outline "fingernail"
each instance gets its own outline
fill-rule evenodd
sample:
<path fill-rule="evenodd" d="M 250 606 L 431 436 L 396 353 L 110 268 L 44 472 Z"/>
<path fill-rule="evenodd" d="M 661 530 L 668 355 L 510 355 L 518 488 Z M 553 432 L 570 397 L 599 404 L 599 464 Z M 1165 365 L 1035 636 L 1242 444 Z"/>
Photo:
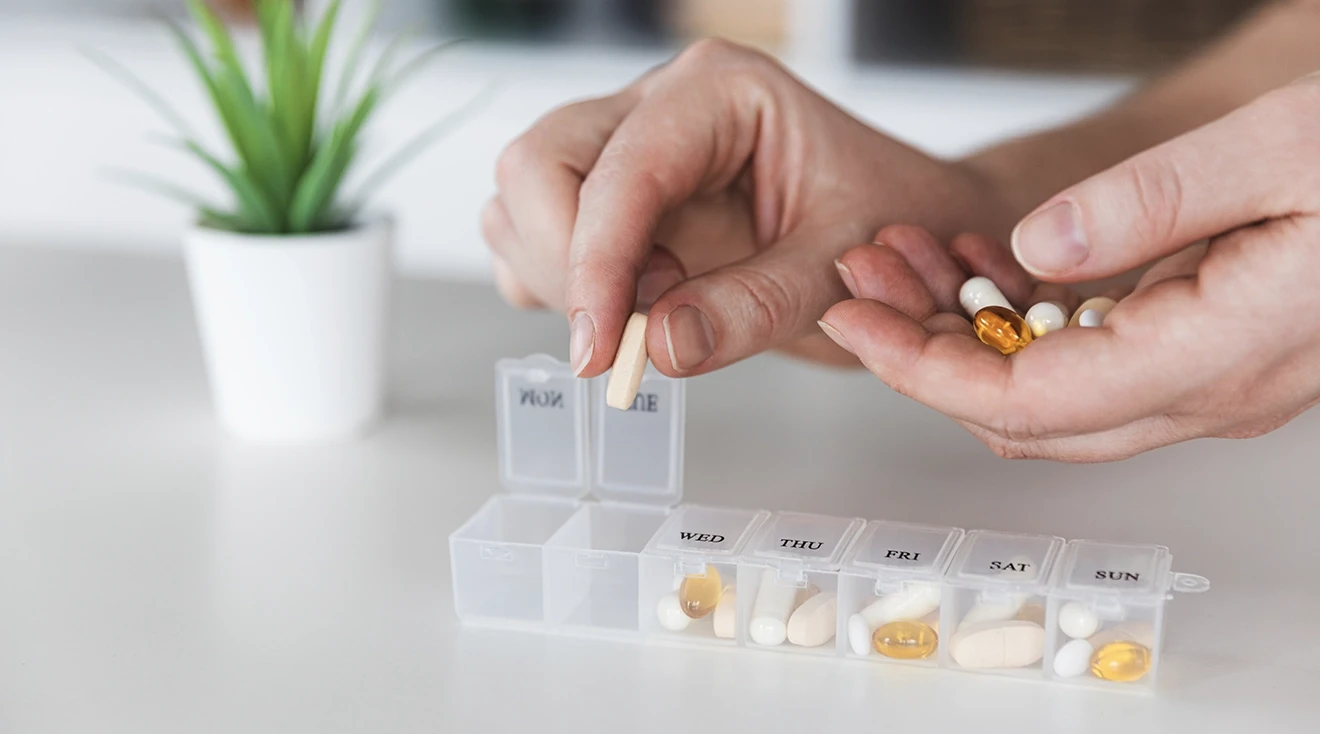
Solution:
<path fill-rule="evenodd" d="M 1032 273 L 1044 275 L 1061 274 L 1079 265 L 1086 260 L 1089 254 L 1089 248 L 1081 225 L 1078 207 L 1073 201 L 1061 201 L 1031 215 L 1016 227 L 1012 236 L 1012 247 L 1016 258 L 1023 267 Z"/>
<path fill-rule="evenodd" d="M 661 267 L 653 269 L 648 268 L 638 280 L 637 289 L 637 303 L 636 310 L 640 312 L 647 312 L 657 299 L 668 290 L 684 280 L 684 275 L 682 271 L 673 267 Z"/>
<path fill-rule="evenodd" d="M 706 316 L 696 307 L 689 305 L 682 305 L 671 311 L 665 318 L 663 323 L 669 357 L 673 368 L 678 371 L 687 371 L 700 365 L 711 357 L 714 347 L 714 337 L 711 325 Z"/>
<path fill-rule="evenodd" d="M 572 318 L 570 338 L 570 363 L 575 376 L 580 374 L 590 360 L 594 351 L 595 337 L 595 327 L 593 319 L 585 312 L 580 312 Z"/>
<path fill-rule="evenodd" d="M 835 328 L 823 321 L 817 321 L 818 325 L 827 336 L 839 346 L 850 353 L 855 354 L 855 352 L 844 336 Z"/>
<path fill-rule="evenodd" d="M 855 298 L 859 297 L 859 290 L 855 279 L 850 269 L 840 260 L 836 259 L 834 263 L 844 284 L 847 289 Z"/>

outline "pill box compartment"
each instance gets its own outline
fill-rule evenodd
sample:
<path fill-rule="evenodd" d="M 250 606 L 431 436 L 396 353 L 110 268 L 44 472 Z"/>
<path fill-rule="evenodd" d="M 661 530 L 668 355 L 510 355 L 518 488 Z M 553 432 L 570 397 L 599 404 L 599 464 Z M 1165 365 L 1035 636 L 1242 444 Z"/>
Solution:
<path fill-rule="evenodd" d="M 939 656 L 941 665 L 949 668 L 1035 678 L 1043 676 L 1047 594 L 1052 570 L 1065 541 L 1058 537 L 973 530 L 963 539 L 945 576 L 940 623 L 941 641 Z"/>
<path fill-rule="evenodd" d="M 585 381 L 574 377 L 569 365 L 542 354 L 522 359 L 505 359 L 496 364 L 496 409 L 500 483 L 510 494 L 492 498 L 450 538 L 455 607 L 463 622 L 508 625 L 543 625 L 585 632 L 637 634 L 638 558 L 682 492 L 684 385 L 648 369 L 637 400 L 628 412 L 608 409 L 603 398 L 607 376 Z M 602 503 L 581 502 L 587 493 L 594 493 Z"/>
<path fill-rule="evenodd" d="M 845 655 L 850 658 L 933 667 L 938 665 L 939 627 L 943 577 L 964 533 L 962 529 L 873 520 L 866 525 L 846 556 L 839 580 L 839 628 Z"/>
<path fill-rule="evenodd" d="M 752 535 L 770 515 L 767 511 L 684 505 L 673 512 L 642 553 L 639 608 L 641 630 L 648 637 L 735 646 L 741 619 L 737 614 L 738 582 L 736 558 Z"/>
<path fill-rule="evenodd" d="M 756 648 L 817 655 L 838 655 L 844 643 L 838 625 L 837 599 L 840 567 L 845 553 L 864 524 L 864 520 L 780 511 L 772 515 L 756 533 L 739 558 L 738 579 L 738 619 L 748 621 L 737 630 L 740 644 Z"/>
<path fill-rule="evenodd" d="M 1209 589 L 1209 582 L 1201 576 L 1171 572 L 1172 557 L 1166 547 L 1077 540 L 1068 543 L 1059 561 L 1047 608 L 1046 673 L 1053 680 L 1149 693 L 1154 688 L 1161 656 L 1165 604 L 1173 591 L 1198 592 Z"/>

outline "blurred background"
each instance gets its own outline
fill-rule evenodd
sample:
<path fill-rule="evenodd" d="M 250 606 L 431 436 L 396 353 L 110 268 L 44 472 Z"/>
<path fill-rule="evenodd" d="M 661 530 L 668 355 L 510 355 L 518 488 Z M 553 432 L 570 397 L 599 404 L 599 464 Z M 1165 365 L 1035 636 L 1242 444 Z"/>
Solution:
<path fill-rule="evenodd" d="M 664 60 L 692 39 L 722 35 L 778 54 L 810 83 L 873 125 L 936 154 L 958 155 L 995 139 L 1059 122 L 1105 103 L 1225 29 L 1260 0 L 588 0 L 387 0 L 380 30 L 418 29 L 417 43 L 459 35 L 476 40 L 438 62 L 383 114 L 371 136 L 384 147 L 495 83 L 501 90 L 489 106 L 385 189 L 380 207 L 394 210 L 401 220 L 400 257 L 405 270 L 482 278 L 487 267 L 476 221 L 480 205 L 493 189 L 493 163 L 501 147 L 546 111 L 571 99 L 607 93 Z M 210 183 L 189 161 L 145 142 L 146 133 L 162 127 L 140 103 L 77 52 L 93 47 L 118 59 L 204 126 L 207 120 L 200 93 L 152 14 L 183 12 L 183 0 L 0 0 L 0 233 L 0 242 L 172 252 L 188 215 L 184 208 L 114 184 L 103 175 L 107 168 L 130 164 L 204 190 Z M 249 0 L 211 0 L 238 24 L 251 17 Z M 347 0 L 350 14 L 366 15 L 367 0 Z M 306 0 L 314 13 L 325 0 Z"/>

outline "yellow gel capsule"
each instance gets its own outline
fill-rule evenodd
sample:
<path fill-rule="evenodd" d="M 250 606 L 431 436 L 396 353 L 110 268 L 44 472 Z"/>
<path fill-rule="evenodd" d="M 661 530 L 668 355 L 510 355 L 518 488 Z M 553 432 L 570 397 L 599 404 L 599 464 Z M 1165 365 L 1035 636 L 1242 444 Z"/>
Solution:
<path fill-rule="evenodd" d="M 913 660 L 928 658 L 936 651 L 938 642 L 937 632 L 928 625 L 919 621 L 895 621 L 883 625 L 876 629 L 872 637 L 872 644 L 877 653 L 894 659 Z"/>
<path fill-rule="evenodd" d="M 718 605 L 722 594 L 722 586 L 719 571 L 713 566 L 707 566 L 705 575 L 689 575 L 685 577 L 680 586 L 678 594 L 681 608 L 684 614 L 693 619 L 701 619 L 714 611 Z"/>
<path fill-rule="evenodd" d="M 1090 663 L 1090 671 L 1097 677 L 1107 681 L 1124 682 L 1134 682 L 1144 677 L 1150 668 L 1151 656 L 1149 648 L 1139 643 L 1130 641 L 1119 641 L 1103 645 L 1093 653 Z"/>
<path fill-rule="evenodd" d="M 980 341 L 995 348 L 1005 356 L 1018 352 L 1033 340 L 1032 332 L 1022 317 L 1010 309 L 1000 306 L 989 306 L 978 311 L 973 319 L 974 332 Z"/>

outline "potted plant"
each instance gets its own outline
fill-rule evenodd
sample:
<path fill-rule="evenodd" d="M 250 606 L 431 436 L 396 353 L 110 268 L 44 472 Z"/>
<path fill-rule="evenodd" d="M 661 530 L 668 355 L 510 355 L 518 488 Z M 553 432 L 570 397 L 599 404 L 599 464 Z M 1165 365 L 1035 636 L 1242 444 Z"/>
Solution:
<path fill-rule="evenodd" d="M 226 206 L 210 203 L 137 173 L 131 181 L 183 199 L 195 207 L 199 216 L 184 238 L 187 269 L 213 397 L 221 424 L 243 438 L 274 441 L 320 440 L 354 434 L 374 421 L 382 408 L 384 343 L 392 270 L 392 222 L 387 216 L 364 214 L 362 199 L 458 118 L 454 114 L 425 129 L 366 177 L 351 196 L 342 190 L 364 128 L 386 97 L 446 44 L 429 50 L 394 69 L 393 59 L 404 45 L 402 34 L 381 52 L 369 72 L 358 73 L 374 21 L 374 12 L 350 48 L 333 96 L 325 94 L 327 57 L 341 5 L 336 0 L 313 22 L 289 0 L 257 0 L 255 8 L 262 52 L 261 84 L 248 75 L 229 29 L 201 0 L 188 0 L 204 44 L 176 23 L 166 21 L 202 86 L 232 148 L 230 161 L 206 148 L 177 113 L 136 76 L 110 59 L 94 54 L 94 59 L 151 104 L 175 130 L 170 140 L 220 177 L 232 199 Z"/>

